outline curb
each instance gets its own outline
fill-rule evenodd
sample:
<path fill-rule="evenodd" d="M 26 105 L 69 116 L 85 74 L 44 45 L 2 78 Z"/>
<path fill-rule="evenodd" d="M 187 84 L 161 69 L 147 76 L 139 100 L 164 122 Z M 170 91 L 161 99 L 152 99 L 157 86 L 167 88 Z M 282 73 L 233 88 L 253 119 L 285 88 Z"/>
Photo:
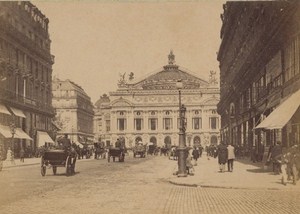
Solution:
<path fill-rule="evenodd" d="M 22 167 L 36 165 L 40 165 L 40 163 L 33 163 L 29 164 L 19 165 L 3 166 L 3 169 L 11 168 Z"/>
<path fill-rule="evenodd" d="M 207 188 L 224 189 L 232 189 L 249 190 L 275 190 L 273 191 L 285 190 L 283 189 L 271 187 L 267 188 L 253 187 L 243 187 L 225 186 L 212 185 L 204 184 L 195 184 L 179 183 L 172 181 L 169 180 L 169 183 L 177 186 L 194 187 L 203 188 Z M 295 190 L 293 191 L 297 191 L 299 190 Z M 289 189 L 288 189 L 289 191 L 291 190 Z"/>

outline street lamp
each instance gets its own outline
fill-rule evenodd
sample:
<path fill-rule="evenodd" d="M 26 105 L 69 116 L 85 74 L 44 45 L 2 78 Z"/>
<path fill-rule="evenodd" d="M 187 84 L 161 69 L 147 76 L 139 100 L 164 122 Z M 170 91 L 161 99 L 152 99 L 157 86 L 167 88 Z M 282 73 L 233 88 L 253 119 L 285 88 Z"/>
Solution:
<path fill-rule="evenodd" d="M 11 151 L 12 149 L 11 158 L 11 163 L 14 164 L 14 136 L 16 132 L 15 128 L 16 128 L 14 123 L 13 122 L 10 126 L 10 130 L 12 135 L 11 142 Z"/>
<path fill-rule="evenodd" d="M 179 146 L 177 150 L 178 150 L 178 167 L 177 176 L 180 177 L 185 177 L 187 176 L 186 169 L 186 154 L 185 135 L 185 114 L 186 108 L 181 103 L 181 90 L 183 87 L 183 85 L 182 80 L 178 80 L 176 84 L 176 88 L 178 89 L 179 93 L 179 137 Z"/>

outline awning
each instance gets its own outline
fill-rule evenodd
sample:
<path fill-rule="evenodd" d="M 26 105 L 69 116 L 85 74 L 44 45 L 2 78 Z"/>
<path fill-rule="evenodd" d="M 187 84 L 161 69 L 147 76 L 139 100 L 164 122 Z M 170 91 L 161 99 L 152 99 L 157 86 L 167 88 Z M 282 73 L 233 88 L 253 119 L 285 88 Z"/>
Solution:
<path fill-rule="evenodd" d="M 290 96 L 284 101 L 265 119 L 258 125 L 254 128 L 256 129 L 260 128 L 269 129 L 280 129 L 284 127 L 292 117 L 295 113 L 299 107 L 300 103 L 300 90 L 299 90 Z"/>
<path fill-rule="evenodd" d="M 13 114 L 19 117 L 21 117 L 26 118 L 25 113 L 24 115 L 23 111 L 20 110 L 13 107 L 10 107 L 11 111 L 12 109 Z"/>
<path fill-rule="evenodd" d="M 38 147 L 46 145 L 44 144 L 47 143 L 51 143 L 55 144 L 55 143 L 52 139 L 48 134 L 47 132 L 37 131 L 37 137 Z"/>
<path fill-rule="evenodd" d="M 0 125 L 0 134 L 2 135 L 6 138 L 11 138 L 12 136 L 11 131 L 9 126 Z"/>
<path fill-rule="evenodd" d="M 20 128 L 15 128 L 15 133 L 14 138 L 21 139 L 33 140 L 29 135 Z"/>
<path fill-rule="evenodd" d="M 2 104 L 0 104 L 0 113 L 11 115 L 11 114 L 6 107 Z"/>

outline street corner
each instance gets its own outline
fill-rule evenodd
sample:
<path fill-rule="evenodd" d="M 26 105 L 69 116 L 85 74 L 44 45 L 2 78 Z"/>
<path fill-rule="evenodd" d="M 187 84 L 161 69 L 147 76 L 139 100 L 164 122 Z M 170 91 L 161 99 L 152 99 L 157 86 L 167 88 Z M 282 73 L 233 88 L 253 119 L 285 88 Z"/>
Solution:
<path fill-rule="evenodd" d="M 172 177 L 169 177 L 168 182 L 171 184 L 179 186 L 196 187 L 200 187 L 203 183 L 201 180 L 194 176 L 196 175 L 194 174 L 189 175 L 189 174 L 185 177 L 180 177 L 175 173 L 174 172 Z"/>

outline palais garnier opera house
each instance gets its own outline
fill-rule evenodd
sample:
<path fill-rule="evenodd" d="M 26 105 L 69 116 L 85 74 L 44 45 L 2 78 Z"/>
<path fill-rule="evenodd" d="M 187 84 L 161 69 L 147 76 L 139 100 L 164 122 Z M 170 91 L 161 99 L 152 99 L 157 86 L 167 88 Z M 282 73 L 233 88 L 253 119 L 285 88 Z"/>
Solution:
<path fill-rule="evenodd" d="M 126 145 L 130 147 L 141 140 L 144 144 L 153 143 L 160 147 L 178 145 L 179 141 L 179 90 L 181 95 L 181 103 L 186 107 L 185 118 L 186 142 L 186 146 L 206 146 L 212 144 L 218 144 L 220 140 L 220 117 L 217 113 L 217 104 L 219 101 L 219 85 L 217 80 L 215 71 L 208 71 L 207 74 L 209 81 L 204 80 L 187 70 L 175 64 L 175 56 L 171 50 L 168 59 L 168 64 L 162 67 L 159 72 L 149 74 L 146 78 L 139 80 L 133 79 L 133 73 L 120 75 L 117 90 L 109 93 L 109 95 L 104 94 L 95 104 L 94 132 L 96 140 L 104 142 L 108 145 L 114 144 L 117 139 L 121 137 L 125 138 Z M 178 88 L 178 81 L 182 81 L 182 89 Z"/>

